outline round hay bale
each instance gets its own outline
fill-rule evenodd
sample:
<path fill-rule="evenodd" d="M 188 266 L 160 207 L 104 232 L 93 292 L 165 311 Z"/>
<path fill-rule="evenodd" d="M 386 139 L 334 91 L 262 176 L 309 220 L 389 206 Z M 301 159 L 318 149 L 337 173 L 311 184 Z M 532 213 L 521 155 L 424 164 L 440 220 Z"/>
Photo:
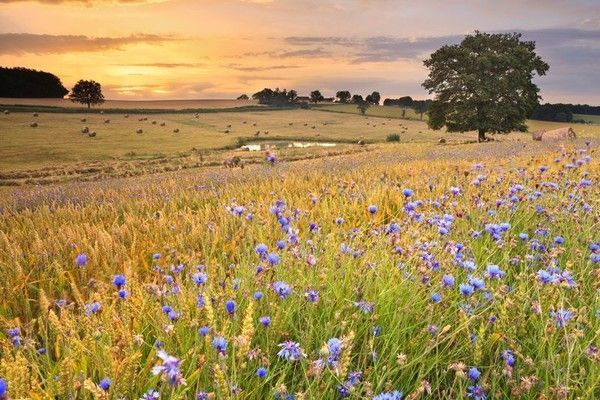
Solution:
<path fill-rule="evenodd" d="M 126 114 L 125 113 L 124 118 L 129 118 L 129 116 L 130 115 Z"/>
<path fill-rule="evenodd" d="M 243 121 L 243 124 L 247 124 L 247 121 Z"/>
<path fill-rule="evenodd" d="M 81 118 L 80 122 L 87 122 L 87 119 L 85 118 Z"/>
<path fill-rule="evenodd" d="M 33 117 L 37 117 L 40 115 L 37 113 L 33 113 Z"/>
<path fill-rule="evenodd" d="M 267 135 L 269 134 L 269 131 L 264 131 L 264 134 Z"/>
<path fill-rule="evenodd" d="M 104 111 L 102 110 L 101 109 L 100 114 L 104 114 Z"/>
<path fill-rule="evenodd" d="M 359 145 L 364 146 L 365 144 L 364 140 L 360 140 L 356 143 Z"/>
<path fill-rule="evenodd" d="M 233 125 L 229 124 L 225 127 L 230 128 L 231 128 L 231 126 Z"/>
<path fill-rule="evenodd" d="M 161 122 L 160 125 L 162 127 L 164 127 L 166 125 L 165 122 Z"/>
<path fill-rule="evenodd" d="M 230 132 L 229 129 L 227 129 L 223 132 L 227 134 Z"/>
<path fill-rule="evenodd" d="M 440 144 L 444 144 L 446 143 L 446 139 L 442 137 L 441 136 L 438 140 L 439 145 Z"/>
<path fill-rule="evenodd" d="M 5 115 L 6 115 L 10 114 L 10 111 L 9 110 L 5 110 L 3 111 Z"/>
<path fill-rule="evenodd" d="M 157 123 L 157 121 L 153 120 L 152 123 L 152 125 L 156 125 Z"/>
<path fill-rule="evenodd" d="M 38 127 L 38 123 L 36 122 L 32 122 L 30 125 L 30 127 L 34 128 L 37 127 Z"/>
<path fill-rule="evenodd" d="M 106 124 L 110 123 L 110 119 L 105 119 L 107 120 L 104 120 L 105 125 Z"/>
<path fill-rule="evenodd" d="M 176 129 L 173 129 L 174 134 L 175 133 L 179 133 L 180 132 L 179 128 L 174 128 Z"/>
<path fill-rule="evenodd" d="M 88 137 L 95 137 L 96 135 L 96 133 L 97 132 L 93 131 L 88 133 Z"/>
<path fill-rule="evenodd" d="M 81 129 L 81 133 L 85 134 L 89 133 L 89 127 L 86 126 Z"/>
<path fill-rule="evenodd" d="M 137 135 L 138 134 L 142 134 L 143 133 L 143 129 L 140 128 L 136 130 Z"/>

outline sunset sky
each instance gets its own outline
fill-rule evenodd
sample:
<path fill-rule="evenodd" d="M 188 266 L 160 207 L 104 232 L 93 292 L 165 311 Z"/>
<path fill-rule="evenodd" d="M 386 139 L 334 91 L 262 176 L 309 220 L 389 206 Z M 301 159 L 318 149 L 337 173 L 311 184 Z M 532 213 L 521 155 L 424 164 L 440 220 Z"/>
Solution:
<path fill-rule="evenodd" d="M 93 79 L 102 83 L 107 99 L 164 99 L 231 98 L 243 93 L 251 94 L 265 87 L 296 89 L 301 95 L 318 88 L 327 96 L 343 89 L 362 94 L 378 89 L 384 98 L 405 95 L 423 99 L 427 94 L 419 85 L 427 74 L 421 61 L 440 45 L 458 42 L 462 36 L 476 29 L 487 31 L 521 31 L 525 38 L 538 42 L 538 52 L 551 66 L 547 76 L 537 80 L 544 101 L 600 104 L 600 0 L 468 0 L 422 1 L 362 0 L 165 0 L 161 1 L 111 0 L 42 0 L 38 1 L 0 0 L 0 66 L 22 66 L 49 71 L 59 76 L 69 89 L 77 79 Z"/>

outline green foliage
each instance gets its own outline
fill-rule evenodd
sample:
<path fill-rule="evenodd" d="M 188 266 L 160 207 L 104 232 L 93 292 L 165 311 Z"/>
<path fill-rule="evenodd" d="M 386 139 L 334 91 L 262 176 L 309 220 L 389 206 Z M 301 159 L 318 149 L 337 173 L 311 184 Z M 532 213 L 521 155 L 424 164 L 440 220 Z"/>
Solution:
<path fill-rule="evenodd" d="M 398 134 L 391 134 L 387 136 L 386 139 L 387 142 L 399 142 L 400 140 L 400 135 Z"/>
<path fill-rule="evenodd" d="M 13 98 L 62 98 L 69 92 L 62 84 L 59 78 L 52 74 L 47 72 L 18 67 L 16 68 L 8 68 L 0 67 L 0 97 Z"/>
<path fill-rule="evenodd" d="M 281 90 L 277 88 L 273 90 L 269 88 L 265 88 L 265 89 L 253 94 L 252 99 L 258 100 L 259 104 L 269 105 L 274 106 L 284 106 L 289 105 L 295 103 L 298 96 L 296 91 L 294 90 L 287 91 L 286 89 Z"/>
<path fill-rule="evenodd" d="M 479 140 L 484 140 L 486 133 L 507 133 L 515 130 L 526 131 L 525 120 L 538 105 L 539 89 L 532 81 L 534 75 L 544 75 L 550 67 L 535 52 L 535 43 L 531 41 L 522 41 L 520 33 L 496 34 L 477 32 L 472 35 L 467 35 L 460 44 L 443 46 L 432 54 L 424 63 L 430 70 L 428 78 L 422 84 L 431 94 L 435 94 L 435 100 L 429 110 L 429 125 L 436 130 L 445 127 L 450 132 L 479 131 Z"/>
<path fill-rule="evenodd" d="M 92 80 L 79 80 L 72 89 L 69 95 L 69 99 L 74 102 L 77 102 L 82 104 L 86 104 L 89 108 L 93 105 L 98 105 L 104 103 L 104 97 L 102 93 L 101 84 Z"/>
<path fill-rule="evenodd" d="M 351 94 L 350 92 L 346 90 L 347 91 L 339 91 L 336 93 L 336 97 L 340 103 L 347 103 L 349 102 L 351 98 Z"/>
<path fill-rule="evenodd" d="M 324 97 L 319 90 L 315 90 L 310 93 L 310 101 L 314 103 L 320 102 L 324 100 Z"/>
<path fill-rule="evenodd" d="M 366 112 L 370 107 L 371 105 L 367 102 L 366 101 L 362 101 L 357 103 L 357 108 L 363 116 Z"/>

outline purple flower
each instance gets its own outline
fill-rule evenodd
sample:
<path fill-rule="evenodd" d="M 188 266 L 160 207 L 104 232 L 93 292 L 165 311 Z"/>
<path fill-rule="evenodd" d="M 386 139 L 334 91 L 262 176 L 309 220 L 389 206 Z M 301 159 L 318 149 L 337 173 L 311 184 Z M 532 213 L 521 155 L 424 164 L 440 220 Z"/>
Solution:
<path fill-rule="evenodd" d="M 272 287 L 273 289 L 281 299 L 285 298 L 291 294 L 292 290 L 288 284 L 282 281 L 278 281 L 273 283 Z"/>
<path fill-rule="evenodd" d="M 268 327 L 271 323 L 271 318 L 268 316 L 263 316 L 259 318 L 259 321 L 264 327 Z"/>
<path fill-rule="evenodd" d="M 319 296 L 318 291 L 310 289 L 312 290 L 308 290 L 305 294 L 305 298 L 306 298 L 308 302 L 315 303 L 319 300 Z"/>
<path fill-rule="evenodd" d="M 93 302 L 95 303 L 87 304 L 84 307 L 86 315 L 91 316 L 89 315 L 95 314 L 99 312 L 101 308 L 101 304 L 98 302 Z"/>
<path fill-rule="evenodd" d="M 267 257 L 267 261 L 272 265 L 276 265 L 280 262 L 280 258 L 278 254 L 276 253 L 269 253 Z"/>
<path fill-rule="evenodd" d="M 486 393 L 480 386 L 476 385 L 472 386 L 468 386 L 468 392 L 467 394 L 469 398 L 476 400 L 486 400 Z"/>
<path fill-rule="evenodd" d="M 103 378 L 99 383 L 98 385 L 102 390 L 107 391 L 110 389 L 111 384 L 111 380 L 108 378 Z"/>
<path fill-rule="evenodd" d="M 225 307 L 229 315 L 232 316 L 235 312 L 236 303 L 232 300 L 230 300 L 226 302 Z"/>
<path fill-rule="evenodd" d="M 217 350 L 219 353 L 224 354 L 226 350 L 228 345 L 227 341 L 224 337 L 218 336 L 213 338 L 212 344 L 213 348 Z"/>
<path fill-rule="evenodd" d="M 412 189 L 408 188 L 404 188 L 402 192 L 405 197 L 408 198 L 412 196 L 413 196 L 414 193 Z"/>
<path fill-rule="evenodd" d="M 267 254 L 268 250 L 268 248 L 266 244 L 260 243 L 255 248 L 255 252 L 261 257 Z"/>
<path fill-rule="evenodd" d="M 459 289 L 461 293 L 462 294 L 466 296 L 471 296 L 474 292 L 475 289 L 474 288 L 471 284 L 465 283 L 459 285 Z"/>
<path fill-rule="evenodd" d="M 481 375 L 481 372 L 475 367 L 471 367 L 473 368 L 470 368 L 467 374 L 469 378 L 473 381 L 477 381 Z"/>
<path fill-rule="evenodd" d="M 204 337 L 209 334 L 210 330 L 211 329 L 207 326 L 201 326 L 203 327 L 199 328 L 199 334 L 203 337 Z"/>
<path fill-rule="evenodd" d="M 163 350 L 159 350 L 157 355 L 162 361 L 161 365 L 157 365 L 152 368 L 152 375 L 160 375 L 168 382 L 173 385 L 178 385 L 185 384 L 185 380 L 182 375 L 180 369 L 180 360 L 177 358 L 169 355 Z"/>
<path fill-rule="evenodd" d="M 375 214 L 377 212 L 378 208 L 377 206 L 372 204 L 368 206 L 368 212 L 371 214 Z"/>
<path fill-rule="evenodd" d="M 442 277 L 442 285 L 445 287 L 450 287 L 454 286 L 455 282 L 455 278 L 451 274 L 447 274 Z"/>
<path fill-rule="evenodd" d="M 374 303 L 370 303 L 366 301 L 362 300 L 358 301 L 353 304 L 361 311 L 366 314 L 368 314 L 372 312 L 374 308 Z"/>
<path fill-rule="evenodd" d="M 402 400 L 403 398 L 403 393 L 399 391 L 395 390 L 391 392 L 383 392 L 373 397 L 373 400 Z"/>
<path fill-rule="evenodd" d="M 263 367 L 259 367 L 256 372 L 256 376 L 262 379 L 266 377 L 268 373 L 268 371 L 267 369 Z"/>
<path fill-rule="evenodd" d="M 88 260 L 87 255 L 84 253 L 80 253 L 75 259 L 75 261 L 76 265 L 81 267 L 86 265 Z"/>
<path fill-rule="evenodd" d="M 561 328 L 565 327 L 568 321 L 573 318 L 573 313 L 570 311 L 560 308 L 559 310 L 553 311 L 550 312 L 550 316 L 554 318 L 556 326 L 560 327 Z"/>
<path fill-rule="evenodd" d="M 193 282 L 197 285 L 201 285 L 206 283 L 207 281 L 207 277 L 206 273 L 200 272 L 192 274 L 192 278 Z"/>
<path fill-rule="evenodd" d="M 277 353 L 278 357 L 279 357 L 289 361 L 295 361 L 299 360 L 305 356 L 301 348 L 299 343 L 291 341 L 286 341 L 278 345 L 282 349 Z"/>
<path fill-rule="evenodd" d="M 7 382 L 4 379 L 0 378 L 0 399 L 5 399 L 6 397 L 8 386 Z"/>
<path fill-rule="evenodd" d="M 487 275 L 492 279 L 497 279 L 502 278 L 505 276 L 505 272 L 500 269 L 498 265 L 495 265 L 491 264 L 487 266 Z"/>
<path fill-rule="evenodd" d="M 118 288 L 120 288 L 126 284 L 126 278 L 124 275 L 120 274 L 119 275 L 115 275 L 112 282 Z"/>

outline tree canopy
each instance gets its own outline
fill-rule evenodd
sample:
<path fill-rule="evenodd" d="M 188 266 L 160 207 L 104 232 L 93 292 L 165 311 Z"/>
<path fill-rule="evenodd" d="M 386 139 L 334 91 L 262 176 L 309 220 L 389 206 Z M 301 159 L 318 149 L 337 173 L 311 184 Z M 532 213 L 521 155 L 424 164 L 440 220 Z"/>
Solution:
<path fill-rule="evenodd" d="M 480 142 L 486 139 L 486 133 L 507 133 L 515 130 L 526 131 L 525 120 L 539 104 L 539 89 L 532 81 L 534 75 L 545 75 L 549 67 L 535 52 L 535 41 L 522 41 L 520 33 L 493 34 L 476 32 L 471 35 L 467 35 L 460 44 L 443 46 L 432 54 L 424 63 L 429 70 L 429 76 L 421 85 L 436 97 L 428 110 L 430 128 L 439 129 L 445 126 L 449 132 L 460 132 L 477 130 Z"/>
<path fill-rule="evenodd" d="M 324 97 L 319 90 L 315 90 L 310 93 L 310 101 L 314 103 L 320 102 L 324 100 Z"/>
<path fill-rule="evenodd" d="M 262 90 L 253 94 L 252 97 L 253 99 L 258 100 L 259 104 L 262 104 L 276 106 L 284 106 L 296 102 L 298 96 L 296 91 L 294 90 L 287 91 L 286 89 L 281 90 L 277 88 L 273 90 L 269 88 L 266 88 Z"/>
<path fill-rule="evenodd" d="M 82 104 L 86 104 L 89 108 L 93 105 L 98 105 L 104 103 L 104 97 L 102 93 L 101 84 L 95 81 L 91 80 L 79 80 L 72 89 L 69 95 L 69 99 L 74 102 L 77 102 Z"/>
<path fill-rule="evenodd" d="M 349 91 L 345 90 L 343 91 L 339 91 L 336 93 L 336 97 L 340 103 L 347 103 L 349 102 L 351 98 L 351 94 Z"/>
<path fill-rule="evenodd" d="M 0 67 L 0 97 L 21 98 L 62 98 L 69 92 L 62 84 L 59 78 L 51 73 L 18 67 L 14 68 L 8 68 Z"/>

